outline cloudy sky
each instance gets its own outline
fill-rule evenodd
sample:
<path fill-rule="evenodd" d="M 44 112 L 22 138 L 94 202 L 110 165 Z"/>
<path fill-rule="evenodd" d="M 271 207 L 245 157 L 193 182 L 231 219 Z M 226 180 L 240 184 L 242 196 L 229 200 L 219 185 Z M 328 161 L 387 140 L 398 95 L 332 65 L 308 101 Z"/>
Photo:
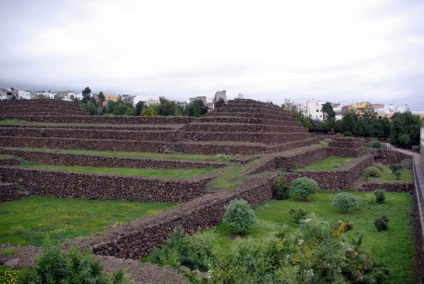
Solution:
<path fill-rule="evenodd" d="M 217 90 L 226 90 L 231 99 L 242 93 L 249 97 L 281 104 L 285 98 L 300 102 L 310 99 L 337 102 L 369 101 L 376 103 L 407 105 L 413 110 L 424 110 L 424 0 L 336 0 L 260 1 L 216 0 L 212 1 L 186 0 L 67 0 L 0 0 L 0 86 L 27 89 L 61 90 L 68 89 L 79 92 L 88 85 L 95 92 L 157 95 L 180 101 L 199 95 L 212 97 Z"/>

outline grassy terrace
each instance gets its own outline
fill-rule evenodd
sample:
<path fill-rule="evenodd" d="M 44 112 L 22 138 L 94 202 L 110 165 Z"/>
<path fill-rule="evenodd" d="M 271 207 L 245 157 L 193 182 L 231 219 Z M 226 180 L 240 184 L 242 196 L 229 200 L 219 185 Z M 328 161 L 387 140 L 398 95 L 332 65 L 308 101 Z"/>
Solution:
<path fill-rule="evenodd" d="M 411 169 L 409 165 L 409 167 L 403 167 L 401 171 L 400 170 L 401 174 L 399 180 L 396 177 L 391 171 L 389 167 L 387 166 L 382 167 L 385 168 L 381 172 L 381 176 L 377 178 L 368 178 L 369 181 L 393 182 L 405 182 L 412 183 L 414 182 L 413 178 L 413 174 Z M 365 180 L 365 176 L 361 176 L 361 180 Z"/>
<path fill-rule="evenodd" d="M 6 243 L 41 246 L 46 235 L 50 235 L 52 239 L 63 241 L 92 234 L 110 225 L 117 223 L 123 223 L 154 214 L 176 205 L 176 203 L 165 203 L 153 202 L 149 203 L 103 200 L 71 199 L 63 199 L 51 197 L 30 196 L 14 201 L 0 203 L 0 244 Z"/>
<path fill-rule="evenodd" d="M 24 162 L 20 164 L 23 167 L 28 168 L 43 169 L 54 170 L 73 171 L 91 173 L 98 173 L 117 174 L 133 176 L 146 176 L 168 178 L 187 178 L 210 173 L 212 173 L 217 170 L 213 168 L 189 169 L 159 169 L 143 168 L 139 169 L 131 168 L 113 168 L 103 167 L 81 166 L 73 166 L 51 165 Z"/>
<path fill-rule="evenodd" d="M 31 148 L 30 148 L 20 148 L 6 147 L 4 148 L 13 149 L 24 150 L 43 151 L 63 153 L 70 153 L 90 155 L 112 156 L 116 156 L 136 158 L 164 159 L 190 160 L 197 161 L 227 162 L 236 157 L 234 155 L 213 155 L 215 156 L 208 155 L 186 154 L 177 152 L 173 152 L 168 154 L 155 153 L 141 152 L 130 152 L 108 151 L 87 150 L 81 149 L 74 149 L 70 150 L 60 149 Z"/>
<path fill-rule="evenodd" d="M 334 170 L 354 160 L 355 158 L 348 157 L 344 157 L 330 156 L 331 157 L 326 157 L 326 158 L 317 162 L 313 163 L 309 165 L 295 170 L 296 171 L 308 170 L 329 171 Z"/>

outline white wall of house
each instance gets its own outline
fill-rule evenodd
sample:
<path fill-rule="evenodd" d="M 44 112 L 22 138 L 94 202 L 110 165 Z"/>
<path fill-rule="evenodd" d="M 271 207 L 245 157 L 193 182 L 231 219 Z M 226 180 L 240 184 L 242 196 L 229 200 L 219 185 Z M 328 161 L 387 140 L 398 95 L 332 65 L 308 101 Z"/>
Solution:
<path fill-rule="evenodd" d="M 30 92 L 22 91 L 23 90 L 18 90 L 18 94 L 17 95 L 19 99 L 21 99 L 30 100 L 31 98 Z"/>
<path fill-rule="evenodd" d="M 157 96 L 138 95 L 137 95 L 134 98 L 133 103 L 134 107 L 138 102 L 142 101 L 147 106 L 155 105 L 160 103 L 159 97 Z"/>
<path fill-rule="evenodd" d="M 306 102 L 306 115 L 312 119 L 315 120 L 323 121 L 324 120 L 324 116 L 322 111 L 322 107 L 325 102 L 315 100 L 311 100 Z"/>

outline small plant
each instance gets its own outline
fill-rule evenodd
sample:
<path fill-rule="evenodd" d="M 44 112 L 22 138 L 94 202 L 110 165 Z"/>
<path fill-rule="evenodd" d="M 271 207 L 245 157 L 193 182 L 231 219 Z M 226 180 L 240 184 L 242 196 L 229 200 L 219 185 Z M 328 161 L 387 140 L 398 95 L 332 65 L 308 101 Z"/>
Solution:
<path fill-rule="evenodd" d="M 302 209 L 303 208 L 296 208 L 298 209 L 291 208 L 289 211 L 289 215 L 290 215 L 294 223 L 299 224 L 300 224 L 301 220 L 302 220 L 306 219 L 307 213 L 307 211 Z"/>
<path fill-rule="evenodd" d="M 390 165 L 390 168 L 392 172 L 396 177 L 396 179 L 400 179 L 401 172 L 400 171 L 402 168 L 402 166 L 398 164 L 394 164 Z"/>
<path fill-rule="evenodd" d="M 43 248 L 42 255 L 37 259 L 35 267 L 22 270 L 21 274 L 17 282 L 18 284 L 23 283 L 95 283 L 100 284 L 105 283 L 121 283 L 122 279 L 113 276 L 114 281 L 104 272 L 98 259 L 88 252 L 79 252 L 76 247 L 72 247 L 67 253 L 61 250 L 59 243 L 53 243 L 49 240 L 47 240 Z"/>
<path fill-rule="evenodd" d="M 223 217 L 222 221 L 227 224 L 232 231 L 238 234 L 242 234 L 247 230 L 253 227 L 255 223 L 255 214 L 252 208 L 248 202 L 244 200 L 232 200 L 225 208 L 225 213 Z"/>
<path fill-rule="evenodd" d="M 370 148 L 379 149 L 382 147 L 382 143 L 379 141 L 371 141 L 366 145 Z"/>
<path fill-rule="evenodd" d="M 10 247 L 0 250 L 0 254 L 3 255 L 11 255 L 19 251 L 18 250 L 18 249 L 14 247 Z"/>
<path fill-rule="evenodd" d="M 294 180 L 293 179 L 291 190 L 295 193 L 299 195 L 303 200 L 307 200 L 308 196 L 314 193 L 318 190 L 318 185 L 316 181 L 310 178 L 304 177 L 300 178 L 298 178 Z"/>
<path fill-rule="evenodd" d="M 373 166 L 377 168 L 382 172 L 384 171 L 385 167 L 383 164 L 379 163 L 373 163 L 372 167 Z"/>
<path fill-rule="evenodd" d="M 381 216 L 381 217 L 377 219 L 374 221 L 374 225 L 375 225 L 378 231 L 386 231 L 388 228 L 388 224 L 389 220 L 388 217 L 384 216 Z"/>
<path fill-rule="evenodd" d="M 352 137 L 352 133 L 349 131 L 345 131 L 343 134 L 344 137 Z"/>
<path fill-rule="evenodd" d="M 289 197 L 289 187 L 287 179 L 280 175 L 273 180 L 273 186 L 275 197 L 278 200 L 288 199 Z"/>
<path fill-rule="evenodd" d="M 381 176 L 381 172 L 377 167 L 371 166 L 367 168 L 366 167 L 364 174 L 368 176 L 369 177 L 379 177 Z"/>
<path fill-rule="evenodd" d="M 381 204 L 385 202 L 386 197 L 385 194 L 385 190 L 378 190 L 374 191 L 374 193 L 376 197 L 376 202 Z"/>
<path fill-rule="evenodd" d="M 332 202 L 332 206 L 340 210 L 344 213 L 348 213 L 349 209 L 353 208 L 359 205 L 356 197 L 350 193 L 342 192 L 343 193 L 339 193 L 333 198 Z"/>
<path fill-rule="evenodd" d="M 338 168 L 342 166 L 340 163 L 334 163 L 330 166 L 333 168 Z"/>

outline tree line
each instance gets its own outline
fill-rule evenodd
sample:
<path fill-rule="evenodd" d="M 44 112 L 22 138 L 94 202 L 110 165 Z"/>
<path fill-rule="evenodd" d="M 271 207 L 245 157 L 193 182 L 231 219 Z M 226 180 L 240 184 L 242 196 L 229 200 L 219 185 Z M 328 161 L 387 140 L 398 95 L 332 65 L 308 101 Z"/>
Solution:
<path fill-rule="evenodd" d="M 285 102 L 282 106 L 283 109 L 287 110 L 311 132 L 336 133 L 340 133 L 346 136 L 351 136 L 366 137 L 380 139 L 390 139 L 391 144 L 402 147 L 410 148 L 414 145 L 420 145 L 420 129 L 423 124 L 422 119 L 417 115 L 415 115 L 408 111 L 402 113 L 398 112 L 394 113 L 390 119 L 386 117 L 379 116 L 370 105 L 366 106 L 361 113 L 354 109 L 348 109 L 341 120 L 336 120 L 336 114 L 333 109 L 332 105 L 328 102 L 323 105 L 321 110 L 323 113 L 324 121 L 314 120 L 306 116 L 300 111 L 295 103 L 285 98 Z"/>

